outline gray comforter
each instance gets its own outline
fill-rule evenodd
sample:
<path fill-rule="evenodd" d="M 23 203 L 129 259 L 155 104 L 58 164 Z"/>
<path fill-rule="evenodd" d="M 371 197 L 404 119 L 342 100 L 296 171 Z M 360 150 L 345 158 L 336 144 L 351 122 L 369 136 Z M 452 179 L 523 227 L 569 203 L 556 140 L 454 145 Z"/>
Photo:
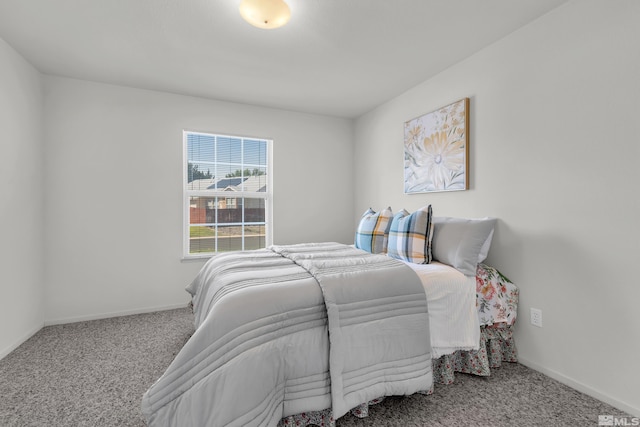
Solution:
<path fill-rule="evenodd" d="M 373 255 L 342 244 L 324 243 L 272 247 L 262 250 L 220 254 L 210 259 L 187 289 L 193 297 L 196 330 L 164 374 L 143 396 L 142 410 L 150 426 L 274 426 L 285 416 L 332 407 L 336 419 L 352 408 L 379 396 L 410 394 L 431 388 L 432 380 L 427 302 L 421 282 L 410 268 L 400 262 L 381 255 Z"/>

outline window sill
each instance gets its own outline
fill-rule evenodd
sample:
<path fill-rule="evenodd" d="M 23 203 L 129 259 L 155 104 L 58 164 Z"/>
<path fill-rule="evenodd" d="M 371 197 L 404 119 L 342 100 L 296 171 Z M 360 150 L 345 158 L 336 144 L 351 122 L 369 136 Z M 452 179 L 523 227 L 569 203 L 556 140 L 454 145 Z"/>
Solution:
<path fill-rule="evenodd" d="M 201 256 L 184 256 L 181 258 L 181 262 L 187 262 L 202 261 L 206 261 L 210 259 L 213 255 L 203 255 Z"/>

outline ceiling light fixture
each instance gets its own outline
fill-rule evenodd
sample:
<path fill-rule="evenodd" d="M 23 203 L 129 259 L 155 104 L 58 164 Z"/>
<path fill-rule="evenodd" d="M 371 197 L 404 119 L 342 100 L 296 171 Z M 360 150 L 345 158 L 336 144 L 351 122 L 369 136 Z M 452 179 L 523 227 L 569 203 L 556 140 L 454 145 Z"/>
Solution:
<path fill-rule="evenodd" d="M 249 23 L 256 27 L 264 29 L 273 29 L 278 28 L 286 24 L 289 20 L 291 15 L 290 8 L 284 0 L 242 0 L 239 8 L 241 16 Z"/>

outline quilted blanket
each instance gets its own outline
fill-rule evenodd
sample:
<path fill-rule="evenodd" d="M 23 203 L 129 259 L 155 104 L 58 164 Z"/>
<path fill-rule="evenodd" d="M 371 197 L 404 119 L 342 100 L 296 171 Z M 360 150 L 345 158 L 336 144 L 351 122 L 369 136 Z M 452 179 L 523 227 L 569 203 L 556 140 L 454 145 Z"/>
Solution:
<path fill-rule="evenodd" d="M 193 296 L 196 330 L 164 374 L 143 396 L 142 412 L 150 426 L 274 426 L 285 416 L 332 407 L 336 419 L 354 406 L 380 396 L 410 394 L 431 388 L 432 380 L 428 313 L 424 289 L 414 272 L 402 263 L 381 255 L 373 255 L 346 245 L 326 243 L 271 247 L 267 249 L 217 255 L 209 260 L 187 289 Z"/>

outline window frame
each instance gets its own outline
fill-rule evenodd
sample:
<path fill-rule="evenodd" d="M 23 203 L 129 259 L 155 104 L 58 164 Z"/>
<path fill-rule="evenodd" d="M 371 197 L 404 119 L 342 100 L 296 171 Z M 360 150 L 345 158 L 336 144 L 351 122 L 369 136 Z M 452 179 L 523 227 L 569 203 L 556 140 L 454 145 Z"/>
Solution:
<path fill-rule="evenodd" d="M 233 139 L 266 141 L 267 150 L 266 157 L 267 164 L 266 169 L 267 178 L 266 183 L 266 192 L 237 191 L 233 193 L 233 198 L 263 199 L 265 208 L 265 246 L 273 245 L 273 224 L 272 220 L 273 212 L 273 140 L 265 137 L 241 136 L 210 132 L 194 131 L 184 129 L 183 134 L 183 152 L 182 163 L 183 169 L 182 184 L 183 194 L 182 198 L 183 208 L 183 223 L 182 227 L 183 241 L 182 260 L 188 260 L 207 259 L 221 252 L 190 253 L 190 197 L 218 197 L 219 201 L 229 198 L 229 192 L 217 189 L 213 190 L 188 190 L 188 169 L 189 165 L 188 150 L 188 135 L 200 135 Z"/>

